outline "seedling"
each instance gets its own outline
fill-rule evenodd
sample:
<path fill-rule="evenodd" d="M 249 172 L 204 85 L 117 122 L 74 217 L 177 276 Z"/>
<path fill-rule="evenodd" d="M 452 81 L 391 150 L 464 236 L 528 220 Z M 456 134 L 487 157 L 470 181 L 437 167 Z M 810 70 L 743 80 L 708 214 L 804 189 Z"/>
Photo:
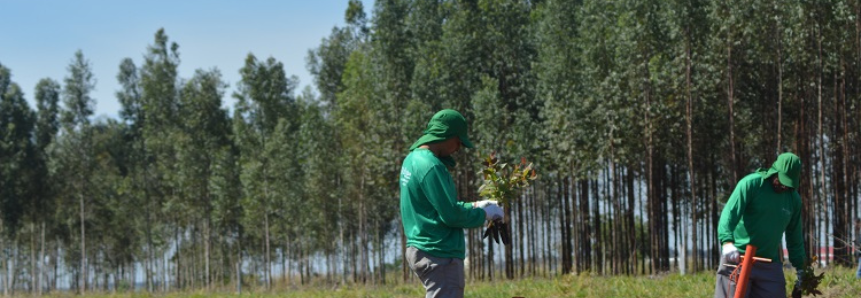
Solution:
<path fill-rule="evenodd" d="M 815 255 L 808 258 L 808 262 L 803 271 L 805 273 L 798 277 L 801 278 L 799 286 L 794 288 L 792 292 L 792 297 L 802 297 L 802 295 L 814 295 L 812 296 L 822 295 L 822 292 L 818 290 L 818 287 L 824 277 L 824 273 L 821 273 L 817 276 L 814 271 L 814 265 L 817 261 L 817 257 Z"/>
<path fill-rule="evenodd" d="M 503 208 L 506 208 L 513 200 L 517 198 L 521 190 L 529 185 L 531 180 L 535 180 L 537 175 L 532 163 L 527 163 L 526 158 L 521 158 L 520 164 L 516 164 L 512 167 L 505 163 L 500 163 L 494 152 L 484 159 L 483 165 L 486 167 L 481 172 L 484 182 L 479 189 L 479 195 L 489 200 L 493 200 L 499 202 Z M 501 219 L 497 219 L 489 222 L 483 238 L 492 237 L 497 244 L 501 238 L 503 244 L 506 245 L 510 242 L 510 233 L 506 221 Z"/>

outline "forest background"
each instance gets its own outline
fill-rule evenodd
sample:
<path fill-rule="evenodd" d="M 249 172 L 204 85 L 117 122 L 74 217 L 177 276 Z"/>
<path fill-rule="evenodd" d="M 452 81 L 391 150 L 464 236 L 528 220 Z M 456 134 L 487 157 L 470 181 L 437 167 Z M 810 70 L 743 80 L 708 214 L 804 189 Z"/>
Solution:
<path fill-rule="evenodd" d="M 84 52 L 75 52 L 61 81 L 48 77 L 29 87 L 14 83 L 14 70 L 0 66 L 0 269 L 3 292 L 86 291 L 139 288 L 150 291 L 251 287 L 269 289 L 275 284 L 384 284 L 414 278 L 402 261 L 404 242 L 398 212 L 398 171 L 406 151 L 435 111 L 451 107 L 466 115 L 476 149 L 459 153 L 453 173 L 461 200 L 477 201 L 482 157 L 492 152 L 513 163 L 524 157 L 535 163 L 540 178 L 506 209 L 514 243 L 503 247 L 481 240 L 479 228 L 467 232 L 467 279 L 474 280 L 517 279 L 575 273 L 606 275 L 656 275 L 668 272 L 697 273 L 716 269 L 719 253 L 715 227 L 723 204 L 739 179 L 789 150 L 804 161 L 801 184 L 806 249 L 827 265 L 854 266 L 850 242 L 860 236 L 853 223 L 859 216 L 859 132 L 861 128 L 861 4 L 854 1 L 558 1 L 472 0 L 431 1 L 397 0 L 375 1 L 369 15 L 361 1 L 347 1 L 344 26 L 334 28 L 306 57 L 315 88 L 302 89 L 278 59 L 246 55 L 235 90 L 229 94 L 220 70 L 200 68 L 190 77 L 179 77 L 180 46 L 159 28 L 139 64 L 129 57 L 118 63 L 116 99 L 122 104 L 118 116 L 93 119 L 95 78 Z M 33 90 L 34 108 L 27 103 L 24 90 Z M 223 108 L 226 96 L 235 100 L 233 107 Z"/>

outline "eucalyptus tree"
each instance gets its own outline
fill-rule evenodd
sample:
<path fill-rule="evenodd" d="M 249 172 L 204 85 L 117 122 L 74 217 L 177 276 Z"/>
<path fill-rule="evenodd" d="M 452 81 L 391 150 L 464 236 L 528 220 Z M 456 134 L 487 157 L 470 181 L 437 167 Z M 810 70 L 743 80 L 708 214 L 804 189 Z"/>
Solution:
<path fill-rule="evenodd" d="M 52 219 L 50 215 L 54 206 L 53 198 L 56 191 L 56 180 L 60 178 L 53 175 L 49 169 L 49 159 L 48 147 L 55 143 L 59 127 L 59 102 L 61 91 L 61 85 L 48 77 L 38 82 L 35 89 L 35 97 L 37 105 L 37 117 L 35 129 L 35 141 L 37 158 L 36 177 L 34 184 L 39 186 L 30 204 L 28 213 L 33 227 L 33 238 L 37 237 L 35 230 L 37 225 L 40 233 L 40 246 L 38 260 L 35 256 L 35 246 L 31 247 L 31 262 L 32 282 L 38 296 L 42 293 L 44 271 L 46 267 L 44 263 L 46 241 L 45 237 L 46 229 L 46 222 Z"/>
<path fill-rule="evenodd" d="M 397 180 L 389 178 L 397 176 L 404 151 L 411 141 L 411 136 L 404 134 L 407 125 L 415 120 L 406 109 L 412 96 L 411 85 L 415 59 L 410 53 L 411 41 L 414 34 L 407 24 L 409 16 L 413 11 L 411 1 L 394 0 L 376 2 L 373 11 L 372 26 L 374 34 L 357 34 L 359 43 L 355 53 L 361 51 L 363 55 L 368 55 L 368 61 L 364 64 L 372 70 L 352 73 L 353 92 L 368 94 L 371 106 L 380 107 L 373 112 L 369 122 L 372 129 L 364 133 L 369 140 L 367 152 L 378 152 L 378 157 L 368 161 L 371 175 L 368 180 L 374 187 L 365 193 L 373 200 L 368 201 L 369 221 L 368 225 L 372 228 L 366 231 L 372 238 L 377 263 L 372 282 L 385 282 L 386 268 L 384 264 L 385 254 L 385 243 L 391 230 L 395 227 L 393 223 L 397 217 L 397 208 L 385 203 L 385 199 L 397 197 L 398 185 Z M 350 25 L 356 28 L 364 28 L 363 19 Z M 356 86 L 362 85 L 361 81 L 370 82 L 369 86 Z M 348 82 L 345 74 L 344 83 Z"/>
<path fill-rule="evenodd" d="M 393 105 L 394 110 L 400 110 L 409 96 L 409 88 L 412 77 L 414 62 L 405 50 L 408 46 L 410 39 L 410 33 L 407 29 L 405 22 L 409 14 L 410 3 L 405 0 L 386 0 L 375 2 L 373 24 L 374 34 L 372 38 L 375 62 L 380 69 L 381 83 L 384 94 L 383 102 Z"/>
<path fill-rule="evenodd" d="M 619 98 L 618 76 L 620 75 L 617 66 L 622 62 L 617 62 L 615 53 L 625 53 L 619 50 L 618 28 L 614 25 L 618 20 L 622 9 L 601 1 L 588 1 L 583 3 L 579 21 L 580 34 L 578 41 L 581 46 L 582 64 L 582 95 L 574 100 L 572 118 L 574 133 L 580 133 L 573 136 L 572 146 L 574 157 L 577 162 L 572 170 L 574 176 L 583 179 L 579 184 L 580 196 L 579 204 L 581 225 L 579 232 L 581 239 L 588 239 L 595 244 L 581 247 L 577 264 L 577 268 L 590 269 L 601 272 L 603 266 L 601 261 L 603 245 L 599 212 L 592 212 L 600 206 L 592 197 L 597 197 L 594 188 L 590 187 L 602 166 L 602 156 L 606 155 L 608 136 L 613 136 L 610 129 L 615 120 L 629 118 L 616 116 L 616 110 L 609 106 L 610 99 Z M 629 68 L 622 68 L 621 71 L 630 72 Z M 632 126 L 624 129 L 637 129 Z"/>
<path fill-rule="evenodd" d="M 366 16 L 360 2 L 352 1 L 345 17 L 349 26 L 341 28 L 333 28 L 329 37 L 323 39 L 319 47 L 309 51 L 307 68 L 313 76 L 317 91 L 320 93 L 316 100 L 320 112 L 326 121 L 335 121 L 338 112 L 340 103 L 337 97 L 345 88 L 343 78 L 346 67 L 352 53 L 367 43 Z M 355 222 L 347 219 L 351 216 L 346 215 L 334 222 L 337 226 L 339 255 L 342 271 L 342 278 L 345 282 L 349 265 L 348 246 L 348 241 L 345 237 L 349 230 L 345 225 Z M 330 173 L 330 179 L 337 182 L 334 188 L 328 189 L 339 194 L 333 196 L 338 200 L 336 204 L 339 209 L 339 214 L 346 214 L 349 209 L 343 210 L 348 202 L 344 202 L 341 172 Z M 333 130 L 331 136 L 332 156 L 341 156 L 342 145 L 338 130 Z M 305 100 L 311 100 L 310 96 Z"/>
<path fill-rule="evenodd" d="M 188 196 L 188 215 L 195 226 L 202 225 L 204 257 L 203 285 L 207 288 L 212 281 L 210 263 L 212 212 L 212 194 L 211 185 L 214 174 L 213 169 L 216 164 L 217 153 L 228 144 L 228 134 L 229 124 L 226 111 L 221 108 L 223 94 L 227 85 L 222 81 L 220 72 L 216 69 L 208 71 L 197 70 L 192 78 L 183 86 L 179 100 L 179 113 L 183 116 L 181 120 L 177 147 L 179 163 L 179 178 L 184 189 L 184 195 Z"/>
<path fill-rule="evenodd" d="M 577 103 L 582 94 L 581 69 L 583 64 L 581 60 L 580 30 L 578 12 L 582 6 L 581 0 L 573 1 L 551 1 L 542 3 L 536 11 L 536 15 L 540 16 L 534 28 L 537 55 L 534 69 L 536 80 L 535 96 L 544 104 L 541 110 L 542 132 L 547 138 L 545 153 L 547 159 L 545 173 L 550 170 L 562 179 L 565 191 L 576 184 L 575 168 L 582 165 L 576 155 L 591 152 L 587 150 L 576 150 L 578 144 L 588 144 L 581 139 L 586 137 L 586 129 L 590 125 L 578 125 L 578 121 L 586 120 Z M 572 194 L 561 195 L 564 210 L 560 217 L 562 229 L 562 273 L 579 272 L 584 269 L 580 265 L 585 254 L 580 253 L 591 248 L 580 246 L 588 242 L 583 239 L 574 239 L 574 231 L 580 238 L 586 235 L 582 230 L 576 208 L 577 203 Z"/>
<path fill-rule="evenodd" d="M 92 138 L 89 118 L 93 115 L 95 100 L 89 95 L 95 88 L 95 82 L 89 61 L 84 58 L 83 54 L 80 50 L 75 53 L 75 57 L 67 68 L 69 75 L 64 79 L 63 98 L 64 107 L 61 112 L 61 120 L 63 127 L 65 156 L 66 160 L 66 168 L 69 179 L 67 194 L 73 196 L 79 202 L 78 221 L 80 236 L 78 249 L 81 256 L 78 262 L 79 270 L 79 278 L 77 290 L 82 293 L 86 292 L 88 279 L 87 250 L 86 246 L 87 206 L 95 194 L 92 191 L 93 182 L 89 179 L 93 172 L 93 159 Z"/>
<path fill-rule="evenodd" d="M 303 154 L 293 150 L 285 150 L 298 146 L 297 141 L 296 128 L 293 123 L 297 119 L 292 117 L 282 117 L 268 138 L 262 151 L 262 158 L 268 161 L 265 169 L 272 174 L 270 182 L 269 195 L 273 199 L 267 203 L 270 210 L 265 211 L 270 218 L 269 223 L 271 241 L 276 245 L 275 251 L 280 253 L 282 271 L 286 279 L 288 258 L 298 258 L 302 267 L 308 266 L 311 260 L 309 256 L 316 250 L 315 241 L 319 237 L 309 222 L 320 214 L 312 212 L 308 207 L 312 202 L 306 199 L 301 182 L 303 168 L 298 155 Z M 267 269 L 272 266 L 271 261 L 267 261 Z"/>
<path fill-rule="evenodd" d="M 245 66 L 239 71 L 242 76 L 234 97 L 238 100 L 235 108 L 237 112 L 234 117 L 234 132 L 241 150 L 242 182 L 244 191 L 245 225 L 249 227 L 258 226 L 261 230 L 257 236 L 263 239 L 263 256 L 265 267 L 265 280 L 267 288 L 271 287 L 271 269 L 270 230 L 272 225 L 270 221 L 276 210 L 272 208 L 279 204 L 275 191 L 277 178 L 283 173 L 275 173 L 271 168 L 270 163 L 277 162 L 271 154 L 279 152 L 274 150 L 282 148 L 287 144 L 269 144 L 280 121 L 287 120 L 293 126 L 295 107 L 295 100 L 292 94 L 297 81 L 293 78 L 287 79 L 282 63 L 270 57 L 263 63 L 250 53 L 245 60 Z"/>
<path fill-rule="evenodd" d="M 350 256 L 360 264 L 354 264 L 354 270 L 358 282 L 366 282 L 371 279 L 369 262 L 371 257 L 368 246 L 370 240 L 368 236 L 372 231 L 368 225 L 372 216 L 372 201 L 379 200 L 372 197 L 371 189 L 376 185 L 378 173 L 372 173 L 372 164 L 382 162 L 374 159 L 379 156 L 374 143 L 381 138 L 373 124 L 375 111 L 371 107 L 376 106 L 373 98 L 377 95 L 372 80 L 370 59 L 367 53 L 360 51 L 354 51 L 348 61 L 344 74 L 344 90 L 337 95 L 338 108 L 333 116 L 339 132 L 340 142 L 343 146 L 343 152 L 342 159 L 338 162 L 344 165 L 342 176 L 344 180 L 344 196 L 351 199 L 345 203 L 349 208 L 341 215 L 346 219 L 353 219 L 357 225 L 355 234 L 348 235 L 351 246 L 355 248 L 358 255 Z"/>
<path fill-rule="evenodd" d="M 695 127 L 695 123 L 703 123 L 694 119 L 701 116 L 697 113 L 701 99 L 701 82 L 704 76 L 699 73 L 705 69 L 701 60 L 707 50 L 706 37 L 709 33 L 709 29 L 706 16 L 706 6 L 702 3 L 694 1 L 679 1 L 667 6 L 667 15 L 669 42 L 674 45 L 668 52 L 671 58 L 668 62 L 671 89 L 670 94 L 675 98 L 684 98 L 684 104 L 672 103 L 683 109 L 684 123 L 682 131 L 686 137 L 684 142 L 687 173 L 687 183 L 690 195 L 688 212 L 677 212 L 679 217 L 683 214 L 690 214 L 692 229 L 685 233 L 690 234 L 691 251 L 695 252 L 699 251 L 700 240 L 699 236 L 700 215 L 709 213 L 700 210 L 702 190 L 699 186 L 696 170 L 704 168 L 699 164 L 695 164 L 695 160 L 701 160 L 703 147 L 695 147 L 694 140 L 701 128 Z M 688 258 L 693 261 L 691 268 L 694 273 L 700 270 L 699 255 L 697 254 L 692 258 Z M 677 237 L 682 239 L 680 246 L 687 250 L 687 237 Z M 678 228 L 678 224 L 673 225 Z"/>
<path fill-rule="evenodd" d="M 641 148 L 645 149 L 647 166 L 649 217 L 652 252 L 650 252 L 653 274 L 669 270 L 669 227 L 668 216 L 670 208 L 667 198 L 677 198 L 676 191 L 666 192 L 676 187 L 665 173 L 672 172 L 672 164 L 682 161 L 680 151 L 676 148 L 685 148 L 675 136 L 683 134 L 677 124 L 683 121 L 682 113 L 672 107 L 676 105 L 673 97 L 669 96 L 672 88 L 669 57 L 663 44 L 669 42 L 666 21 L 668 13 L 666 3 L 658 1 L 634 1 L 625 3 L 629 10 L 619 20 L 629 25 L 619 30 L 622 43 L 620 50 L 625 51 L 623 58 L 618 60 L 618 67 L 624 69 L 629 65 L 635 65 L 630 72 L 625 72 L 618 83 L 624 86 L 622 97 L 613 103 L 612 109 L 622 112 L 613 120 L 623 124 L 618 127 L 621 141 L 633 145 L 625 148 L 629 153 Z M 625 103 L 628 98 L 634 99 L 635 108 Z M 637 119 L 638 109 L 642 109 L 644 117 Z M 637 120 L 630 123 L 624 123 L 629 116 Z M 679 214 L 678 208 L 672 207 L 672 213 Z M 646 141 L 640 142 L 640 134 L 644 134 Z"/>
<path fill-rule="evenodd" d="M 482 75 L 483 86 L 471 98 L 474 118 L 473 127 L 474 142 L 482 144 L 483 148 L 478 149 L 485 155 L 499 151 L 505 146 L 506 140 L 510 140 L 510 130 L 507 124 L 509 118 L 501 101 L 497 80 L 486 75 Z M 492 280 L 494 276 L 494 243 L 488 241 L 487 261 L 486 266 L 487 278 Z M 517 242 L 521 252 L 521 262 L 526 263 L 523 247 L 525 240 L 526 233 L 516 233 L 524 230 L 518 229 L 514 234 L 520 236 Z M 504 207 L 507 212 L 506 217 L 511 221 L 511 204 Z M 506 159 L 510 159 L 510 155 L 500 155 Z M 517 222 L 522 227 L 522 217 Z M 525 264 L 519 267 L 523 270 L 527 267 Z M 510 260 L 506 258 L 506 265 Z"/>
<path fill-rule="evenodd" d="M 503 130 L 495 132 L 502 138 L 483 146 L 507 153 L 502 156 L 524 156 L 529 152 L 540 150 L 541 136 L 537 134 L 539 112 L 541 108 L 540 98 L 534 97 L 534 74 L 531 68 L 535 61 L 536 51 L 530 33 L 530 23 L 531 5 L 524 1 L 508 0 L 479 1 L 479 27 L 484 55 L 482 72 L 494 81 L 498 101 L 485 103 L 487 111 L 497 111 L 497 115 L 490 117 L 481 117 L 479 108 L 474 105 L 475 122 L 496 121 Z M 506 278 L 514 278 L 514 269 L 517 264 L 514 258 L 512 246 L 505 246 Z M 517 206 L 504 206 L 510 217 L 513 208 L 520 209 L 521 205 L 518 200 Z M 483 84 L 487 85 L 487 79 L 483 79 Z"/>
<path fill-rule="evenodd" d="M 452 5 L 450 1 L 410 1 L 409 6 L 410 12 L 403 21 L 407 32 L 410 32 L 409 39 L 402 49 L 414 63 L 409 98 L 429 106 L 423 114 L 415 115 L 410 114 L 407 119 L 417 119 L 410 123 L 404 123 L 404 129 L 412 129 L 412 131 L 406 130 L 402 133 L 410 138 L 415 137 L 416 128 L 421 128 L 427 119 L 432 116 L 433 111 L 444 109 L 438 92 L 446 87 L 444 79 L 447 71 L 441 67 L 438 60 L 442 52 L 443 23 L 450 17 Z M 406 144 L 412 140 L 405 140 Z"/>
<path fill-rule="evenodd" d="M 367 19 L 361 2 L 355 1 L 350 1 L 345 16 L 348 26 L 340 28 L 335 27 L 327 38 L 323 38 L 320 45 L 315 49 L 309 50 L 307 58 L 307 68 L 314 78 L 316 89 L 320 93 L 317 99 L 319 103 L 318 107 L 323 115 L 328 115 L 328 119 L 333 119 L 340 108 L 340 103 L 337 97 L 345 88 L 343 78 L 346 67 L 352 53 L 365 44 L 369 33 L 366 23 Z M 340 220 L 336 221 L 339 238 L 340 257 L 342 270 L 342 278 L 346 278 L 348 267 L 347 244 L 344 238 L 348 228 L 344 225 L 354 221 L 344 219 L 350 216 L 345 216 Z M 339 131 L 335 130 L 332 136 L 331 148 L 334 152 L 340 152 L 341 148 Z M 336 195 L 339 211 L 347 202 L 343 202 L 343 195 Z M 329 176 L 335 181 L 341 181 L 341 172 L 336 172 Z M 339 182 L 336 188 L 329 189 L 337 192 L 341 191 Z M 341 156 L 336 153 L 331 156 Z"/>
<path fill-rule="evenodd" d="M 145 115 L 142 102 L 141 71 L 131 58 L 125 58 L 121 61 L 116 78 L 122 88 L 114 93 L 121 105 L 119 113 L 120 119 L 125 125 L 125 133 L 124 137 L 128 146 L 126 153 L 124 177 L 122 184 L 123 196 L 127 203 L 134 206 L 144 206 L 144 210 L 150 210 L 147 194 L 147 172 L 149 161 L 145 158 L 146 154 L 143 132 L 145 123 Z M 146 220 L 149 213 L 134 212 L 129 214 L 127 220 L 134 225 L 134 239 L 148 239 L 149 226 Z M 144 265 L 144 269 L 149 270 L 150 259 L 148 253 L 149 241 L 140 241 L 138 246 L 133 248 L 132 253 L 135 261 L 139 261 Z M 134 274 L 130 274 L 132 263 L 126 263 L 122 273 L 130 279 L 128 284 L 134 284 Z M 145 271 L 145 279 L 147 290 L 151 290 L 149 274 Z"/>
<path fill-rule="evenodd" d="M 35 90 L 35 98 L 37 105 L 37 114 L 38 118 L 37 123 L 35 140 L 37 147 L 40 151 L 44 151 L 55 139 L 60 127 L 59 116 L 59 103 L 61 92 L 61 87 L 59 83 L 49 78 L 43 78 L 37 84 Z"/>
<path fill-rule="evenodd" d="M 849 148 L 856 148 L 858 131 L 851 127 L 857 127 L 858 121 L 849 116 L 849 109 L 857 100 L 857 83 L 859 76 L 858 71 L 861 46 L 854 37 L 861 29 L 856 26 L 859 4 L 851 1 L 841 1 L 833 4 L 831 13 L 833 21 L 831 23 L 834 33 L 827 39 L 834 56 L 831 60 L 833 65 L 832 77 L 833 99 L 831 144 L 833 160 L 832 175 L 834 206 L 834 219 L 832 228 L 835 240 L 834 246 L 839 243 L 839 239 L 852 239 L 853 219 L 858 218 L 856 210 L 859 202 L 851 198 L 857 197 L 852 194 L 852 185 L 857 184 L 852 177 L 857 177 L 858 167 L 858 159 L 854 158 Z M 835 250 L 835 261 L 844 265 L 852 265 L 852 251 L 848 248 Z"/>
<path fill-rule="evenodd" d="M 92 258 L 93 275 L 91 288 L 106 291 L 111 283 L 117 285 L 121 276 L 134 259 L 135 248 L 142 243 L 137 234 L 128 232 L 137 229 L 136 223 L 131 219 L 138 210 L 135 205 L 127 203 L 124 194 L 124 181 L 128 171 L 131 145 L 129 141 L 126 124 L 113 119 L 100 120 L 89 127 L 92 145 L 92 173 L 90 177 L 92 191 L 92 195 L 88 210 L 91 215 L 88 221 L 88 238 L 92 243 L 89 254 Z M 113 280 L 108 279 L 112 274 Z"/>
<path fill-rule="evenodd" d="M 240 166 L 239 161 L 240 153 L 233 130 L 233 125 L 226 134 L 229 142 L 215 152 L 210 183 L 212 199 L 212 229 L 217 237 L 216 242 L 220 244 L 218 254 L 221 268 L 217 271 L 216 280 L 227 282 L 236 282 L 236 286 L 240 288 L 241 274 L 240 269 L 241 255 L 242 219 L 244 212 L 242 201 L 242 186 L 240 176 Z M 229 122 L 235 119 L 228 119 Z"/>
<path fill-rule="evenodd" d="M 146 239 L 145 258 L 145 273 L 148 291 L 154 290 L 154 263 L 158 252 L 163 251 L 163 246 L 168 238 L 166 226 L 170 221 L 158 221 L 154 219 L 174 216 L 169 219 L 177 223 L 180 219 L 174 214 L 162 214 L 163 205 L 176 199 L 177 192 L 175 170 L 176 165 L 174 139 L 178 125 L 178 84 L 179 46 L 175 43 L 169 43 L 169 39 L 163 29 L 159 29 L 156 33 L 152 44 L 148 46 L 144 59 L 144 63 L 139 71 L 140 77 L 140 108 L 142 122 L 143 154 L 144 163 L 142 167 L 144 184 L 144 231 Z M 169 286 L 164 279 L 161 283 L 165 289 Z M 130 108 L 136 106 L 131 103 Z"/>
<path fill-rule="evenodd" d="M 26 103 L 23 93 L 18 85 L 11 80 L 11 71 L 0 63 L 0 216 L 2 220 L 0 224 L 0 245 L 7 247 L 17 247 L 16 239 L 21 227 L 27 202 L 34 192 L 33 173 L 31 169 L 34 165 L 35 147 L 32 141 L 36 115 Z M 10 290 L 14 287 L 14 281 L 16 258 L 14 250 L 4 249 L 2 260 L 5 271 L 3 284 L 4 288 L 4 294 L 8 295 Z M 6 238 L 13 241 L 12 245 L 4 244 Z"/>
<path fill-rule="evenodd" d="M 740 131 L 737 127 L 739 118 L 738 114 L 746 112 L 744 108 L 739 108 L 735 105 L 740 102 L 739 97 L 745 95 L 739 91 L 739 82 L 747 82 L 739 76 L 747 75 L 745 71 L 739 68 L 743 66 L 746 59 L 745 55 L 751 47 L 751 41 L 754 37 L 750 21 L 757 19 L 754 8 L 749 5 L 741 5 L 732 1 L 723 1 L 721 2 L 713 2 L 709 8 L 709 17 L 714 28 L 713 33 L 714 38 L 710 40 L 712 51 L 716 52 L 715 57 L 717 64 L 712 66 L 722 74 L 721 81 L 721 87 L 726 101 L 728 125 L 727 129 L 728 135 L 727 162 L 726 166 L 729 171 L 730 188 L 732 188 L 739 179 L 742 168 L 740 160 L 744 160 L 739 151 L 739 143 L 740 137 L 735 135 Z"/>
<path fill-rule="evenodd" d="M 356 49 L 357 43 L 355 34 L 347 28 L 342 28 L 334 27 L 328 38 L 323 38 L 319 47 L 315 49 L 309 50 L 307 58 L 307 68 L 314 78 L 314 82 L 320 95 L 320 100 L 326 109 L 334 109 L 337 105 L 336 94 L 343 89 L 343 84 L 341 81 L 344 69 L 351 52 Z"/>
<path fill-rule="evenodd" d="M 582 23 L 585 95 L 595 106 L 588 115 L 596 121 L 597 131 L 593 131 L 596 157 L 608 173 L 609 199 L 613 203 L 612 210 L 626 212 L 629 219 L 633 203 L 622 207 L 617 196 L 623 193 L 616 172 L 618 162 L 642 173 L 646 181 L 648 216 L 651 234 L 649 256 L 652 261 L 652 272 L 668 270 L 668 254 L 666 222 L 667 206 L 663 190 L 666 159 L 670 154 L 665 144 L 673 139 L 666 136 L 670 131 L 659 127 L 674 127 L 661 122 L 675 118 L 667 103 L 667 56 L 662 45 L 667 42 L 663 19 L 663 6 L 655 1 L 637 2 L 627 2 L 613 3 L 585 2 Z M 617 237 L 604 229 L 599 211 L 593 213 L 596 244 L 596 264 L 602 264 L 603 251 L 618 249 L 617 241 L 601 240 L 604 236 Z M 614 252 L 609 264 L 618 264 L 625 261 L 617 258 Z M 601 209 L 600 201 L 594 201 L 592 208 Z M 618 271 L 618 267 L 614 265 L 613 270 Z M 598 267 L 599 272 L 605 269 Z"/>
<path fill-rule="evenodd" d="M 346 267 L 344 263 L 338 264 L 338 258 L 345 261 L 344 248 L 342 222 L 347 219 L 341 216 L 345 203 L 341 194 L 340 177 L 340 164 L 332 161 L 338 154 L 338 149 L 336 135 L 336 127 L 331 118 L 327 118 L 321 103 L 307 92 L 301 96 L 297 102 L 301 120 L 296 135 L 297 154 L 296 159 L 302 165 L 300 181 L 303 187 L 302 196 L 299 200 L 308 202 L 308 212 L 303 212 L 302 219 L 307 222 L 302 226 L 315 232 L 310 233 L 317 236 L 313 241 L 322 249 L 327 259 L 327 275 L 339 275 L 342 283 L 346 282 Z"/>

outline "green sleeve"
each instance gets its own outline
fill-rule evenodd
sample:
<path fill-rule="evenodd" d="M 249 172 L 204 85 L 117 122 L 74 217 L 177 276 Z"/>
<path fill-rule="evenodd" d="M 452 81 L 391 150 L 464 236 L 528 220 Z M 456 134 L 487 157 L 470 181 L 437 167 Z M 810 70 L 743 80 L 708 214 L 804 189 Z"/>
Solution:
<path fill-rule="evenodd" d="M 786 237 L 787 249 L 789 253 L 789 258 L 792 265 L 797 269 L 801 269 L 805 268 L 805 262 L 806 256 L 804 244 L 802 228 L 801 211 L 802 207 L 800 198 L 796 192 L 795 197 L 796 205 L 785 233 Z"/>
<path fill-rule="evenodd" d="M 429 202 L 437 212 L 443 224 L 450 227 L 471 228 L 479 227 L 483 225 L 486 216 L 484 210 L 476 208 L 472 208 L 471 204 L 457 201 L 457 197 L 453 182 L 449 173 L 443 166 L 435 166 L 428 172 L 423 181 Z"/>
<path fill-rule="evenodd" d="M 727 203 L 724 207 L 721 214 L 718 226 L 718 237 L 721 244 L 728 242 L 736 242 L 734 238 L 734 232 L 744 212 L 749 200 L 755 195 L 753 184 L 754 179 L 742 179 L 738 184 L 731 195 Z"/>

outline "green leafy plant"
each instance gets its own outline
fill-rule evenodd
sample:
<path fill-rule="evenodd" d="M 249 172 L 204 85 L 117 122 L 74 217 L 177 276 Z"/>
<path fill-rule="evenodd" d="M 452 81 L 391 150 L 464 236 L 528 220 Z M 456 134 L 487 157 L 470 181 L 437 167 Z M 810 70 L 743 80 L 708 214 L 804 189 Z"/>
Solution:
<path fill-rule="evenodd" d="M 818 288 L 824 276 L 824 272 L 816 275 L 814 271 L 814 265 L 817 261 L 817 256 L 812 256 L 808 258 L 808 262 L 803 270 L 804 273 L 799 276 L 800 280 L 792 292 L 791 297 L 796 298 L 805 295 L 814 295 L 812 296 L 822 295 L 822 292 Z"/>
<path fill-rule="evenodd" d="M 479 190 L 479 195 L 485 199 L 497 201 L 504 208 L 517 198 L 520 192 L 523 188 L 528 187 L 531 181 L 537 179 L 537 173 L 534 168 L 532 163 L 527 163 L 526 158 L 521 158 L 520 163 L 512 166 L 506 163 L 500 163 L 495 152 L 485 158 L 483 162 L 484 168 L 481 173 L 483 177 L 484 181 Z M 510 231 L 505 221 L 501 219 L 497 219 L 489 222 L 483 238 L 492 237 L 497 244 L 501 239 L 503 244 L 507 245 L 510 241 Z"/>

